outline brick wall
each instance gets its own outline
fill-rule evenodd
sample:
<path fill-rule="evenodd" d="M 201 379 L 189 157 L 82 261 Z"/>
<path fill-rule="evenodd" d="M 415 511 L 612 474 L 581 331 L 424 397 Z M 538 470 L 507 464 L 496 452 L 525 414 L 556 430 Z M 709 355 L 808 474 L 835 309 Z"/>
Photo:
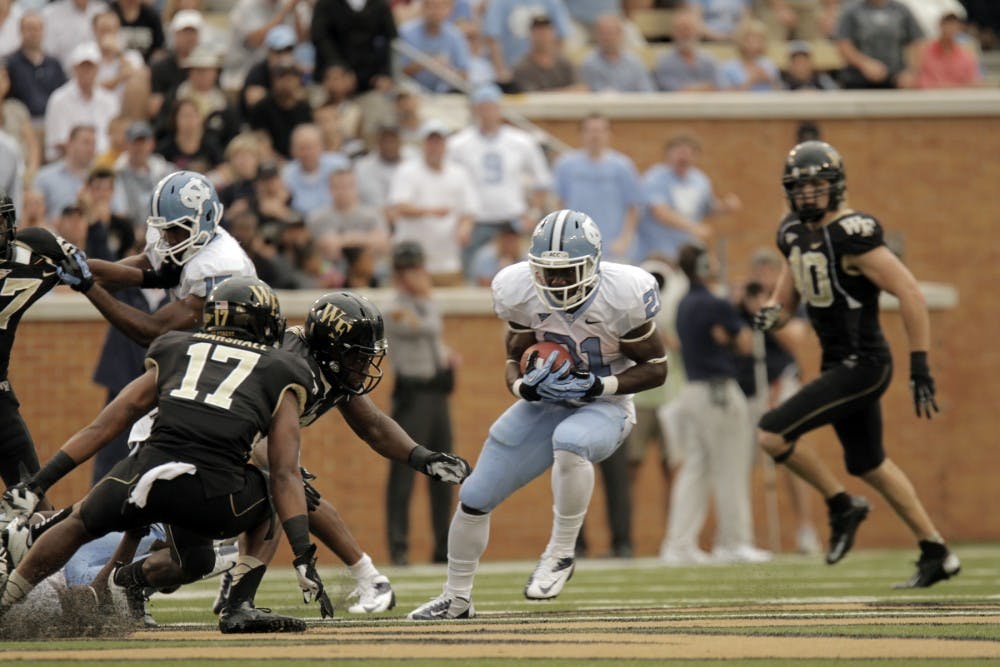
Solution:
<path fill-rule="evenodd" d="M 823 122 L 826 137 L 845 153 L 852 205 L 877 214 L 888 231 L 904 234 L 907 263 L 921 279 L 954 283 L 961 293 L 958 309 L 933 313 L 932 361 L 944 413 L 930 423 L 914 419 L 907 387 L 906 339 L 898 315 L 886 314 L 882 319 L 898 363 L 895 381 L 884 399 L 887 450 L 908 472 L 946 536 L 956 540 L 1000 539 L 1000 521 L 981 504 L 995 494 L 994 468 L 1000 463 L 994 441 L 996 420 L 991 408 L 1000 404 L 1000 355 L 991 342 L 1000 339 L 1000 304 L 994 286 L 1000 254 L 991 232 L 996 228 L 996 185 L 1000 180 L 1000 119 L 874 120 Z M 704 166 L 720 192 L 733 190 L 744 200 L 744 213 L 718 220 L 727 239 L 730 274 L 737 279 L 752 248 L 772 243 L 775 221 L 783 206 L 777 181 L 782 157 L 795 131 L 793 121 L 725 121 L 703 122 L 622 121 L 615 126 L 616 145 L 634 156 L 641 169 L 658 159 L 662 139 L 678 129 L 695 130 L 705 143 Z M 21 325 L 10 375 L 43 460 L 101 409 L 105 395 L 90 380 L 106 327 L 101 322 L 26 322 Z M 337 506 L 363 545 L 379 562 L 386 559 L 383 504 L 386 464 L 355 438 L 336 417 L 328 417 L 304 433 L 304 463 L 320 476 L 319 487 Z M 457 452 L 474 461 L 489 424 L 511 402 L 502 382 L 502 324 L 486 316 L 447 319 L 447 340 L 465 357 L 453 406 Z M 493 516 L 489 558 L 532 558 L 542 551 L 550 528 L 551 498 L 546 474 L 507 501 Z M 664 531 L 665 493 L 651 455 L 637 485 L 634 531 L 638 554 L 655 554 Z M 908 534 L 883 501 L 875 499 L 875 510 L 859 540 L 862 547 L 910 544 Z M 429 524 L 425 485 L 417 484 L 412 513 L 412 558 L 419 562 L 430 557 Z M 595 554 L 607 549 L 603 494 L 598 488 L 586 527 Z M 69 503 L 86 493 L 88 469 L 76 472 L 52 491 L 57 504 Z M 804 440 L 840 471 L 839 450 L 828 428 Z M 569 143 L 576 144 L 575 122 L 551 123 L 547 127 Z M 767 535 L 761 514 L 762 490 L 758 474 L 754 484 L 758 539 Z M 388 408 L 389 383 L 378 389 L 375 402 Z M 783 537 L 789 545 L 793 530 L 786 520 Z M 851 491 L 864 489 L 858 480 L 846 480 Z M 782 485 L 781 508 L 784 516 L 789 505 Z M 822 522 L 820 502 L 813 502 L 813 514 Z"/>

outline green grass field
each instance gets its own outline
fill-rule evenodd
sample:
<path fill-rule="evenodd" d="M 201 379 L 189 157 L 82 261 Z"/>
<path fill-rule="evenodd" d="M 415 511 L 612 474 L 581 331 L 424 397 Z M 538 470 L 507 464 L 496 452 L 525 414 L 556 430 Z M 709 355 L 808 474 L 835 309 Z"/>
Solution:
<path fill-rule="evenodd" d="M 822 564 L 821 557 L 782 556 L 766 565 L 665 568 L 653 560 L 583 560 L 558 601 L 528 603 L 520 591 L 534 563 L 488 563 L 483 566 L 473 595 L 478 617 L 470 621 L 426 624 L 405 621 L 405 613 L 439 592 L 444 579 L 444 567 L 386 568 L 398 597 L 398 607 L 385 614 L 363 617 L 349 615 L 341 608 L 351 585 L 345 571 L 325 570 L 329 590 L 341 599 L 335 620 L 319 621 L 317 608 L 301 605 L 291 568 L 278 568 L 267 576 L 257 599 L 258 605 L 315 620 L 305 635 L 223 636 L 216 631 L 209 607 L 215 592 L 214 582 L 202 582 L 171 595 L 154 597 L 151 608 L 162 627 L 113 638 L 4 642 L 0 660 L 30 660 L 33 665 L 65 664 L 88 665 L 168 663 L 226 665 L 311 665 L 334 662 L 338 665 L 577 665 L 589 664 L 698 665 L 725 660 L 727 665 L 963 665 L 1000 664 L 1000 546 L 971 545 L 957 548 L 964 564 L 960 577 L 925 590 L 892 590 L 891 585 L 909 577 L 916 551 L 872 551 L 853 553 L 835 568 Z"/>

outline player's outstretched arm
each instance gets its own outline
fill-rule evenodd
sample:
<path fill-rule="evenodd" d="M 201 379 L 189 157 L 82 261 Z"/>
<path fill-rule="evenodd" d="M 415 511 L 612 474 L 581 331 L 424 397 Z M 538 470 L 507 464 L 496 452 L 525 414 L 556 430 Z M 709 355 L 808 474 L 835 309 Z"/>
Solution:
<path fill-rule="evenodd" d="M 200 325 L 204 299 L 191 295 L 179 301 L 173 302 L 151 314 L 146 313 L 115 298 L 101 286 L 95 285 L 86 291 L 86 296 L 102 315 L 113 325 L 138 344 L 147 346 L 160 335 L 169 331 L 194 329 Z"/>
<path fill-rule="evenodd" d="M 93 259 L 88 259 L 88 264 L 96 282 L 106 289 L 112 291 L 128 287 L 157 288 L 168 289 L 179 284 L 182 267 L 164 261 L 159 269 L 153 269 L 145 255 L 135 255 L 116 262 Z"/>
<path fill-rule="evenodd" d="M 783 265 L 770 298 L 763 308 L 755 314 L 753 322 L 754 328 L 760 331 L 769 331 L 783 327 L 792 317 L 799 305 L 799 295 L 795 287 L 787 260 Z"/>

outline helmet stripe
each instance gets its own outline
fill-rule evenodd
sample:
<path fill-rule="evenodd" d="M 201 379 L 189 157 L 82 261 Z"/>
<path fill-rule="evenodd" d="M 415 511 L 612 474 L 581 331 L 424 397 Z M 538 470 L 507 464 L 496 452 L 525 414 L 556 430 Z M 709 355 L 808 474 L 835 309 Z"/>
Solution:
<path fill-rule="evenodd" d="M 571 211 L 565 208 L 564 210 L 560 211 L 555 220 L 550 243 L 550 250 L 555 251 L 562 250 L 562 244 L 563 230 L 566 219 Z"/>

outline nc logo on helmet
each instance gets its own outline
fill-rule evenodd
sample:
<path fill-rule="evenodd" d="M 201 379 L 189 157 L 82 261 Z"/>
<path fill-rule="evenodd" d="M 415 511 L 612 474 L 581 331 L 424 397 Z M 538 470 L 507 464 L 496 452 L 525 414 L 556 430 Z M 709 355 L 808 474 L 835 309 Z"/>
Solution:
<path fill-rule="evenodd" d="M 600 250 L 602 245 L 601 235 L 596 223 L 592 219 L 588 217 L 583 222 L 581 226 L 582 230 L 587 241 Z"/>
<path fill-rule="evenodd" d="M 204 203 L 211 199 L 211 192 L 208 186 L 203 180 L 196 178 L 191 178 L 178 192 L 181 203 L 188 208 L 200 212 L 203 210 Z"/>

